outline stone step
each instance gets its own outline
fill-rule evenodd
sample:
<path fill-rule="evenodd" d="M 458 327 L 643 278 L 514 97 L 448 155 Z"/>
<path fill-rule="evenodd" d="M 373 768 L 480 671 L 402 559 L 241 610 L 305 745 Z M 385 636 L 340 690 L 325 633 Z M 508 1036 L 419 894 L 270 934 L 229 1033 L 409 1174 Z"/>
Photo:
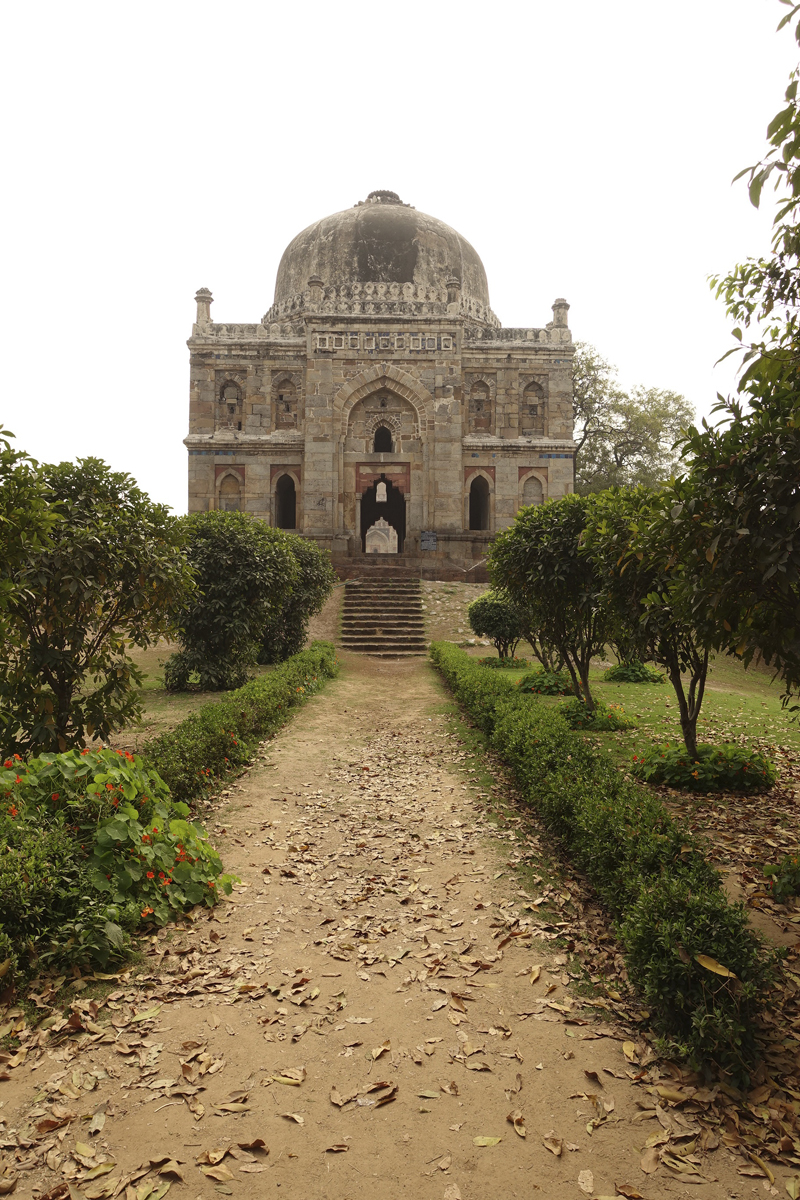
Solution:
<path fill-rule="evenodd" d="M 341 639 L 344 648 L 361 650 L 376 649 L 413 649 L 424 652 L 426 648 L 424 639 L 412 637 L 392 636 L 370 636 L 360 637 L 352 636 Z"/>

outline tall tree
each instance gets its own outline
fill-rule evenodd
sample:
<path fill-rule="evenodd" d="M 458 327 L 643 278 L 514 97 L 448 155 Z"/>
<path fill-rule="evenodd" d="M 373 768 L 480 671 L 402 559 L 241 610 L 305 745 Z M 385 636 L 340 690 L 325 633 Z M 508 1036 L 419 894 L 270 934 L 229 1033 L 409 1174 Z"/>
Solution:
<path fill-rule="evenodd" d="M 676 468 L 678 457 L 673 447 L 681 432 L 693 420 L 693 412 L 683 397 L 669 390 L 637 386 L 627 393 L 617 384 L 616 371 L 590 344 L 578 343 L 573 364 L 573 413 L 577 448 L 575 462 L 575 489 L 581 494 L 590 494 L 614 486 L 644 485 L 655 486 L 667 480 Z"/>
<path fill-rule="evenodd" d="M 129 655 L 129 646 L 146 647 L 173 630 L 177 607 L 191 587 L 190 569 L 182 552 L 180 523 L 164 506 L 153 503 L 126 474 L 113 472 L 99 459 L 42 467 L 39 476 L 45 499 L 58 516 L 46 541 L 29 542 L 25 553 L 7 573 L 12 589 L 7 601 L 7 636 L 0 649 L 0 705 L 5 717 L 1 743 L 5 752 L 60 751 L 83 744 L 86 737 L 106 737 L 139 715 L 142 676 Z"/>
<path fill-rule="evenodd" d="M 488 563 L 492 586 L 506 592 L 521 609 L 527 611 L 534 627 L 545 643 L 556 648 L 568 668 L 576 694 L 582 697 L 589 712 L 595 709 L 589 683 L 589 669 L 592 658 L 603 651 L 610 632 L 609 613 L 603 598 L 603 582 L 593 561 L 579 549 L 594 498 L 569 495 L 562 499 L 521 509 L 511 527 L 499 534 L 491 546 Z"/>
<path fill-rule="evenodd" d="M 612 640 L 630 647 L 642 661 L 652 661 L 665 668 L 676 695 L 683 740 L 691 757 L 697 754 L 697 724 L 704 696 L 713 631 L 705 619 L 697 620 L 681 586 L 683 569 L 673 553 L 670 505 L 663 493 L 641 487 L 611 490 L 596 497 L 588 515 L 587 527 L 582 542 L 582 551 L 591 558 L 603 582 L 602 589 L 609 616 Z"/>
<path fill-rule="evenodd" d="M 779 200 L 774 219 L 771 254 L 736 266 L 727 276 L 712 281 L 737 327 L 732 331 L 743 360 L 737 397 L 720 400 L 715 412 L 721 414 L 718 425 L 689 430 L 684 447 L 690 473 L 670 489 L 671 533 L 676 555 L 692 569 L 683 571 L 682 588 L 697 620 L 712 623 L 715 645 L 750 661 L 757 652 L 780 673 L 788 696 L 800 690 L 800 104 L 797 97 L 798 71 L 793 71 L 782 108 L 768 126 L 769 151 L 761 162 L 739 174 L 748 176 L 750 200 L 758 208 L 766 182 L 773 179 Z M 800 11 L 800 5 L 781 0 L 789 10 L 778 27 L 783 29 Z M 793 31 L 800 45 L 800 22 Z"/>

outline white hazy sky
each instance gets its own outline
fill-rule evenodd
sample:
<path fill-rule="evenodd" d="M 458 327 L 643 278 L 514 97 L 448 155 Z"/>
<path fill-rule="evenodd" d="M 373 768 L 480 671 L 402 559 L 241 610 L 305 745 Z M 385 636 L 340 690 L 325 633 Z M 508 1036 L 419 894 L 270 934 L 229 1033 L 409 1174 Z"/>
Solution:
<path fill-rule="evenodd" d="M 131 473 L 153 497 L 185 512 L 189 337 L 197 286 L 212 288 L 216 320 L 258 321 L 271 303 L 277 264 L 287 241 L 312 221 L 384 188 L 460 230 L 479 251 L 487 271 L 493 308 L 504 325 L 543 325 L 555 296 L 568 297 L 572 331 L 618 365 L 623 380 L 682 391 L 702 416 L 732 375 L 712 365 L 730 345 L 728 322 L 705 277 L 769 246 L 769 212 L 755 212 L 732 175 L 764 153 L 766 124 L 779 107 L 796 55 L 790 32 L 774 33 L 784 9 L 774 0 L 612 0 L 366 3 L 273 3 L 268 0 L 139 0 L 138 4 L 42 1 L 5 6 L 3 37 L 4 187 L 2 315 L 5 384 L 0 419 L 32 455 L 47 462 L 93 455 Z"/>

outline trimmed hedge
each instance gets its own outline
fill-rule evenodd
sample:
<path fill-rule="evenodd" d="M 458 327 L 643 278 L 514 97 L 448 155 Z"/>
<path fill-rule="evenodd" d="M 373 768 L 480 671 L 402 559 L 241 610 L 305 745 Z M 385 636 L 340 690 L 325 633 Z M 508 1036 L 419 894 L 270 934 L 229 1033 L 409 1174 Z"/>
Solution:
<path fill-rule="evenodd" d="M 630 977 L 651 1007 L 653 1023 L 671 1040 L 674 1048 L 700 1065 L 713 1065 L 738 1082 L 746 1082 L 758 1052 L 754 1023 L 774 969 L 774 958 L 749 926 L 744 906 L 728 904 L 719 875 L 706 860 L 702 843 L 670 816 L 656 795 L 626 778 L 581 735 L 571 730 L 556 710 L 518 692 L 449 643 L 433 643 L 430 656 L 460 702 L 489 739 L 495 752 L 512 768 L 524 796 L 562 842 L 616 919 Z M 716 973 L 720 964 L 735 976 Z"/>
<path fill-rule="evenodd" d="M 295 655 L 265 676 L 253 680 L 218 702 L 206 705 L 188 717 L 173 730 L 146 742 L 141 754 L 158 772 L 169 788 L 174 799 L 189 803 L 203 796 L 215 783 L 250 762 L 260 741 L 280 728 L 286 721 L 292 709 L 320 688 L 326 679 L 336 675 L 338 668 L 336 649 L 331 643 L 315 642 L 309 648 Z"/>

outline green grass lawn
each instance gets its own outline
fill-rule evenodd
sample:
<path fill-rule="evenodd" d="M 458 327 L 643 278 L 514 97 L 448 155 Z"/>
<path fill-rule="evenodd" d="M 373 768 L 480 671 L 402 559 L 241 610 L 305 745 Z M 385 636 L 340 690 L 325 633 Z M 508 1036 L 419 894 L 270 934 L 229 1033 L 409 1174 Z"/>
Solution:
<path fill-rule="evenodd" d="M 145 651 L 133 649 L 131 656 L 136 664 L 145 674 L 144 684 L 141 692 L 144 708 L 141 722 L 130 726 L 112 738 L 113 748 L 138 751 L 146 740 L 174 728 L 191 713 L 204 705 L 217 702 L 229 696 L 230 692 L 205 692 L 169 693 L 163 686 L 163 664 L 175 648 L 170 643 L 162 643 Z M 255 676 L 261 676 L 274 668 L 267 666 L 256 666 L 251 673 Z"/>
<path fill-rule="evenodd" d="M 698 725 L 698 741 L 714 743 L 744 739 L 764 749 L 771 748 L 782 749 L 792 757 L 800 754 L 800 729 L 792 714 L 780 707 L 781 684 L 771 682 L 771 672 L 758 668 L 745 669 L 734 659 L 720 657 L 711 666 Z M 622 705 L 626 716 L 636 724 L 636 729 L 615 733 L 587 733 L 599 745 L 605 746 L 619 763 L 630 762 L 633 754 L 643 750 L 653 741 L 660 743 L 681 741 L 677 701 L 671 684 L 621 684 L 604 681 L 602 667 L 590 672 L 590 681 L 595 699 Z M 526 671 L 508 671 L 500 672 L 510 685 L 516 684 Z M 538 697 L 540 703 L 559 704 L 558 698 Z"/>

